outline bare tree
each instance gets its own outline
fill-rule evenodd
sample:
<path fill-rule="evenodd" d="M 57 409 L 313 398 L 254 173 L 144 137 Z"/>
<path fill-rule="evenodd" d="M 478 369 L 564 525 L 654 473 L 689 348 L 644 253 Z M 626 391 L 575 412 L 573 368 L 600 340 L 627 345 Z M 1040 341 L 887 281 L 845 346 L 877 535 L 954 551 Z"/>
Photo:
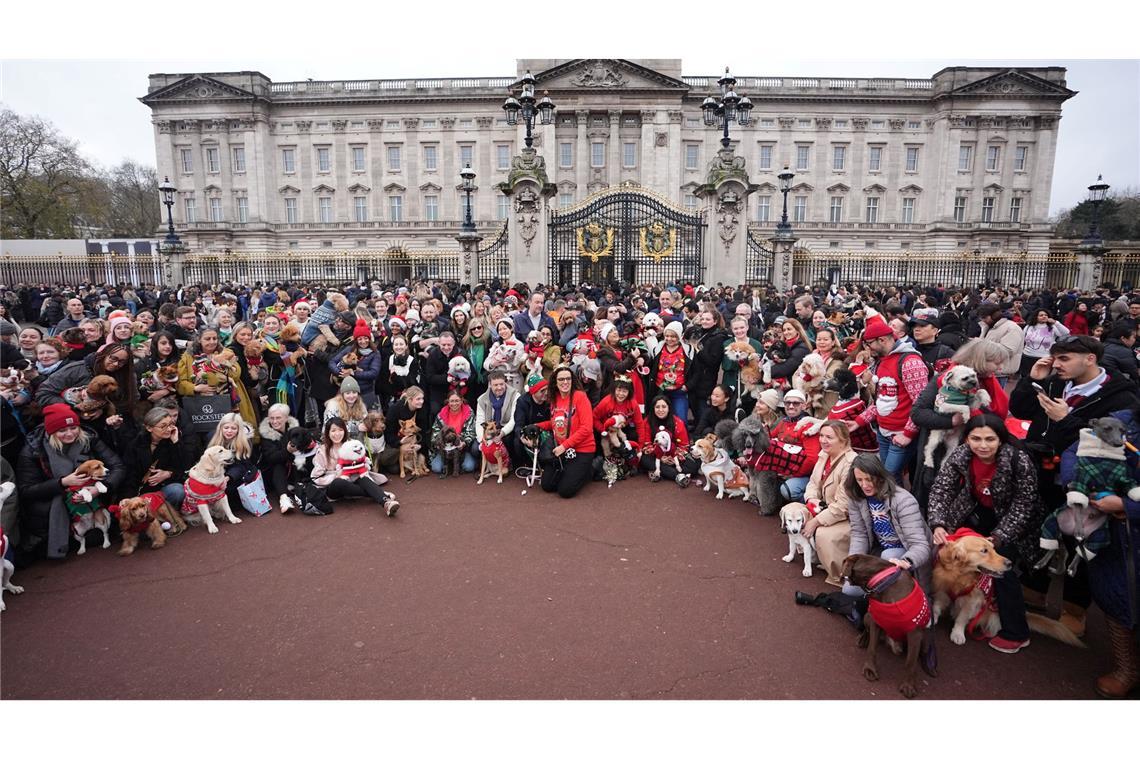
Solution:
<path fill-rule="evenodd" d="M 51 124 L 37 117 L 22 117 L 9 109 L 0 111 L 0 234 L 7 238 L 31 239 L 73 236 L 76 217 L 94 212 L 89 202 L 94 183 L 92 167 L 80 156 L 76 142 L 64 138 Z"/>
<path fill-rule="evenodd" d="M 107 224 L 113 236 L 146 238 L 154 236 L 162 221 L 156 170 L 128 159 L 112 169 L 106 178 L 109 192 L 109 213 Z"/>

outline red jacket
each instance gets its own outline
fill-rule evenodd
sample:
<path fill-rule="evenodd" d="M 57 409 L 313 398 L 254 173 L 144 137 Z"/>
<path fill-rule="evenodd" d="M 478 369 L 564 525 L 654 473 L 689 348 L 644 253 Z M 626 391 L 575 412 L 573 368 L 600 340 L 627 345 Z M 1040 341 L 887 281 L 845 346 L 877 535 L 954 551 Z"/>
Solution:
<path fill-rule="evenodd" d="M 1067 313 L 1062 322 L 1072 335 L 1089 335 L 1089 321 L 1086 315 L 1075 308 Z"/>
<path fill-rule="evenodd" d="M 675 456 L 679 453 L 687 453 L 690 445 L 690 441 L 685 424 L 679 419 L 674 416 L 673 423 L 674 427 L 672 436 L 673 448 L 674 449 L 671 453 Z M 652 439 L 659 430 L 665 429 L 664 426 L 655 421 L 652 424 L 647 421 L 647 437 L 648 445 L 652 446 Z"/>
<path fill-rule="evenodd" d="M 607 395 L 599 403 L 593 412 L 595 429 L 600 435 L 605 433 L 604 425 L 609 418 L 619 414 L 624 416 L 627 421 L 627 428 L 631 423 L 636 430 L 638 443 L 643 446 L 650 440 L 648 426 L 636 400 L 631 397 L 619 405 L 614 399 L 612 395 Z"/>
<path fill-rule="evenodd" d="M 560 395 L 557 391 L 552 394 L 550 405 L 552 419 L 537 423 L 540 428 L 554 433 L 556 446 L 574 449 L 578 455 L 596 452 L 593 425 L 593 410 L 588 396 L 582 391 L 574 391 L 569 399 Z M 569 424 L 563 431 L 556 424 L 558 418 L 568 418 Z"/>

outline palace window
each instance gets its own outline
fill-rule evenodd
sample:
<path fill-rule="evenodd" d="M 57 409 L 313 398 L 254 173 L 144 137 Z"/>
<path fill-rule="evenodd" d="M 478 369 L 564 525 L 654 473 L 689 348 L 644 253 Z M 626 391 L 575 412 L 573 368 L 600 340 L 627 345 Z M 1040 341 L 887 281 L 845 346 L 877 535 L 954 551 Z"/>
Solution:
<path fill-rule="evenodd" d="M 365 148 L 362 146 L 352 146 L 352 152 L 353 172 L 364 172 L 366 169 Z"/>
<path fill-rule="evenodd" d="M 690 212 L 696 211 L 698 204 L 697 197 L 691 193 L 686 193 L 683 200 L 684 206 Z"/>
<path fill-rule="evenodd" d="M 573 144 L 569 142 L 563 142 L 559 144 L 559 168 L 573 168 Z"/>
<path fill-rule="evenodd" d="M 875 223 L 878 221 L 879 199 L 880 198 L 874 197 L 867 198 L 866 213 L 866 222 L 871 223 Z"/>
<path fill-rule="evenodd" d="M 437 145 L 424 145 L 424 167 L 425 171 L 436 171 L 438 167 Z"/>
<path fill-rule="evenodd" d="M 796 169 L 801 171 L 809 169 L 810 146 L 806 145 L 796 145 Z"/>
<path fill-rule="evenodd" d="M 986 170 L 991 172 L 1000 170 L 1000 146 L 988 146 L 987 150 L 986 165 Z"/>
<path fill-rule="evenodd" d="M 1015 153 L 1015 158 L 1014 167 L 1015 171 L 1025 171 L 1027 166 L 1028 153 L 1029 149 L 1028 146 L 1017 146 Z"/>
<path fill-rule="evenodd" d="M 995 203 L 995 198 L 991 197 L 983 198 L 982 207 L 982 223 L 989 223 L 993 222 L 993 215 Z"/>
<path fill-rule="evenodd" d="M 764 196 L 759 196 L 757 205 L 758 213 L 757 220 L 760 222 L 767 222 L 770 220 L 771 200 L 771 196 L 766 195 Z"/>
<path fill-rule="evenodd" d="M 193 172 L 193 157 L 192 150 L 188 149 L 181 149 L 180 152 L 182 172 L 188 174 Z"/>
<path fill-rule="evenodd" d="M 914 214 L 915 198 L 902 198 L 902 208 L 901 221 L 902 223 L 911 224 L 914 220 Z"/>
<path fill-rule="evenodd" d="M 958 169 L 960 171 L 971 171 L 972 167 L 972 163 L 973 145 L 961 145 L 959 150 Z"/>
<path fill-rule="evenodd" d="M 843 197 L 832 197 L 830 201 L 829 218 L 829 222 L 834 223 L 838 223 L 842 221 Z"/>
<path fill-rule="evenodd" d="M 439 195 L 426 195 L 424 198 L 424 216 L 427 221 L 439 221 Z"/>
<path fill-rule="evenodd" d="M 232 150 L 232 173 L 243 173 L 246 171 L 245 152 L 244 147 L 234 147 Z"/>
<path fill-rule="evenodd" d="M 510 207 L 510 197 L 505 195 L 500 194 L 497 198 L 496 217 L 498 221 L 505 221 L 508 219 Z"/>
<path fill-rule="evenodd" d="M 918 168 L 919 148 L 915 147 L 908 147 L 906 150 L 906 172 L 917 172 Z"/>
<path fill-rule="evenodd" d="M 206 148 L 206 159 L 207 171 L 210 173 L 218 173 L 220 170 L 219 149 L 215 147 Z"/>
<path fill-rule="evenodd" d="M 886 123 L 882 120 L 872 120 L 871 125 L 872 129 L 883 129 Z"/>
<path fill-rule="evenodd" d="M 963 195 L 955 197 L 953 214 L 955 223 L 964 223 L 966 210 L 967 200 Z"/>
<path fill-rule="evenodd" d="M 388 197 L 389 213 L 389 221 L 394 222 L 399 222 L 403 221 L 403 195 L 393 195 Z"/>
<path fill-rule="evenodd" d="M 802 222 L 806 220 L 807 196 L 796 196 L 794 200 L 793 215 L 793 221 Z"/>
<path fill-rule="evenodd" d="M 799 119 L 797 123 L 799 128 L 810 128 L 812 124 L 811 119 Z"/>
<path fill-rule="evenodd" d="M 421 123 L 421 128 L 436 128 L 436 119 L 424 119 Z"/>
<path fill-rule="evenodd" d="M 185 219 L 187 224 L 192 224 L 197 222 L 196 213 L 196 202 L 194 198 L 185 198 L 184 203 Z"/>
<path fill-rule="evenodd" d="M 833 171 L 843 171 L 845 168 L 846 146 L 838 145 L 833 146 Z"/>
<path fill-rule="evenodd" d="M 869 171 L 876 172 L 881 170 L 882 146 L 872 146 L 869 150 L 869 163 L 868 167 Z"/>
<path fill-rule="evenodd" d="M 290 224 L 294 224 L 298 223 L 297 204 L 297 200 L 294 198 L 287 198 L 283 200 L 285 205 L 286 222 Z"/>
<path fill-rule="evenodd" d="M 921 128 L 921 123 L 918 121 L 907 121 L 907 128 L 909 129 L 916 130 Z"/>
<path fill-rule="evenodd" d="M 368 211 L 367 198 L 362 196 L 353 197 L 354 209 L 354 218 L 356 222 L 361 223 L 368 221 Z"/>
<path fill-rule="evenodd" d="M 333 220 L 331 197 L 323 196 L 318 198 L 318 218 L 321 223 L 331 223 Z"/>
<path fill-rule="evenodd" d="M 1013 223 L 1019 223 L 1021 214 L 1022 198 L 1016 197 L 1011 199 L 1009 213 L 1009 221 Z"/>
<path fill-rule="evenodd" d="M 699 167 L 700 146 L 696 144 L 686 144 L 685 149 L 685 168 L 692 170 L 698 169 Z"/>
<path fill-rule="evenodd" d="M 239 223 L 248 223 L 248 197 L 238 197 L 236 200 L 236 221 Z"/>
<path fill-rule="evenodd" d="M 637 164 L 637 144 L 632 142 L 623 143 L 623 168 L 635 168 Z"/>
<path fill-rule="evenodd" d="M 559 193 L 559 209 L 565 209 L 573 205 L 574 199 L 573 193 L 567 192 Z"/>
<path fill-rule="evenodd" d="M 222 214 L 221 198 L 211 198 L 209 201 L 209 213 L 211 222 L 219 222 L 223 221 Z"/>
<path fill-rule="evenodd" d="M 461 168 L 471 165 L 473 162 L 473 145 L 460 145 L 460 164 Z"/>
<path fill-rule="evenodd" d="M 388 170 L 391 172 L 397 172 L 401 171 L 402 164 L 401 147 L 399 146 L 387 146 L 387 156 Z"/>
<path fill-rule="evenodd" d="M 775 124 L 774 120 L 769 118 L 765 118 L 760 120 L 760 127 L 773 127 Z"/>
<path fill-rule="evenodd" d="M 497 168 L 500 170 L 508 170 L 510 167 L 510 145 L 498 144 L 496 147 L 496 152 Z"/>
<path fill-rule="evenodd" d="M 284 173 L 291 174 L 295 172 L 295 151 L 291 147 L 286 149 L 282 149 L 282 169 Z"/>
<path fill-rule="evenodd" d="M 760 145 L 759 168 L 767 170 L 772 168 L 772 157 L 773 145 Z"/>
<path fill-rule="evenodd" d="M 834 121 L 834 127 L 839 128 L 846 128 L 848 125 L 848 121 L 845 119 L 838 119 Z"/>
<path fill-rule="evenodd" d="M 591 167 L 596 168 L 605 167 L 605 144 L 601 142 L 591 143 Z"/>
<path fill-rule="evenodd" d="M 317 147 L 317 166 L 318 172 L 326 173 L 331 171 L 331 166 L 330 149 L 327 147 Z"/>

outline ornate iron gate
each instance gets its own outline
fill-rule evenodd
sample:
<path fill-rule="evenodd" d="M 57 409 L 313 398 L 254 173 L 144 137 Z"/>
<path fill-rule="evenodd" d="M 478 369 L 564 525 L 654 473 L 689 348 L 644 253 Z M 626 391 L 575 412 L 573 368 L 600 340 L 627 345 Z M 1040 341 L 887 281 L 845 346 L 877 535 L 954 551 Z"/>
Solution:
<path fill-rule="evenodd" d="M 701 213 L 688 211 L 655 194 L 642 189 L 623 186 L 601 192 L 568 209 L 552 212 L 550 224 L 550 284 L 568 285 L 586 282 L 608 284 L 620 282 L 631 283 L 701 282 L 704 273 L 703 246 L 705 222 Z"/>
<path fill-rule="evenodd" d="M 770 284 L 773 260 L 773 250 L 765 246 L 765 241 L 758 237 L 756 231 L 748 230 L 746 258 L 745 284 L 752 285 Z"/>

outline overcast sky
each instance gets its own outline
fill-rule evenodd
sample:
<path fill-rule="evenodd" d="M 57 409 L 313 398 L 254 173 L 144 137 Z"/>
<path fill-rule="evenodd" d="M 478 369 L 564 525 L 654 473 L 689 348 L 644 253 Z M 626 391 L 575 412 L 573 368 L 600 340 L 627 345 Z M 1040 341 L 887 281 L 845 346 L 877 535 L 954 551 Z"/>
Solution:
<path fill-rule="evenodd" d="M 319 55 L 308 61 L 286 60 L 256 56 L 244 59 L 113 61 L 7 61 L 0 63 L 0 101 L 21 114 L 43 116 L 80 144 L 87 156 L 108 167 L 127 157 L 154 166 L 155 150 L 149 109 L 137 101 L 147 90 L 147 75 L 153 73 L 259 70 L 274 81 L 422 77 L 511 76 L 515 71 L 515 58 L 467 50 L 463 56 L 426 56 L 359 59 Z M 1140 62 L 1133 60 L 1020 60 L 941 59 L 897 61 L 785 60 L 775 67 L 769 59 L 743 55 L 734 49 L 726 62 L 723 53 L 712 46 L 708 54 L 697 52 L 681 56 L 685 76 L 716 74 L 728 62 L 737 76 L 821 76 L 926 78 L 945 66 L 1059 65 L 1067 68 L 1067 87 L 1080 92 L 1063 106 L 1050 208 L 1052 213 L 1078 203 L 1099 172 L 1116 189 L 1140 187 Z"/>

